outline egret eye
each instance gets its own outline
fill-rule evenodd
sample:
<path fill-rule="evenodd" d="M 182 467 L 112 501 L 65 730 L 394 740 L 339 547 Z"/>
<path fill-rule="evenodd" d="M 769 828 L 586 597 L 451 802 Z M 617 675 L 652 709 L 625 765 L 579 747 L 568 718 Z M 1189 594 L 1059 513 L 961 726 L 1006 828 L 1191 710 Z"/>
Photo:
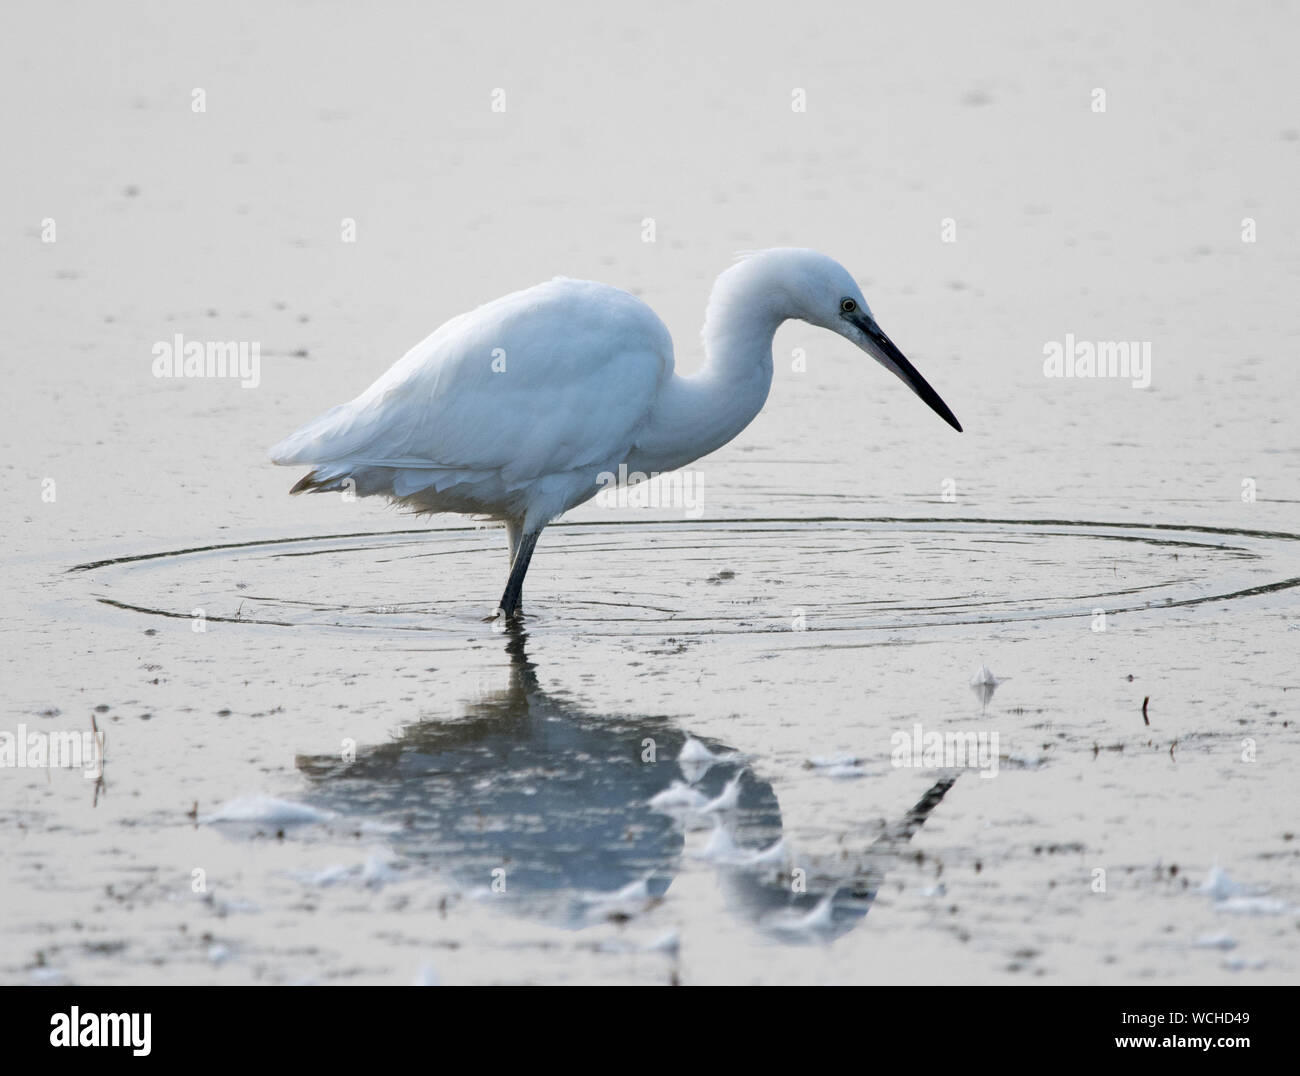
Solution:
<path fill-rule="evenodd" d="M 851 314 L 857 309 L 857 305 L 854 299 L 845 297 L 847 298 L 842 299 L 840 306 L 841 311 L 846 314 Z"/>

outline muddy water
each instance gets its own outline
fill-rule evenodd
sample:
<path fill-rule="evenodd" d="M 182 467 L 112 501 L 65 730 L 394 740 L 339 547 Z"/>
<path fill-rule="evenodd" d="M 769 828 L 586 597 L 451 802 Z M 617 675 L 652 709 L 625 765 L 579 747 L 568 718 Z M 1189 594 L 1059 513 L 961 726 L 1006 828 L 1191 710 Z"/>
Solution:
<path fill-rule="evenodd" d="M 66 767 L 0 768 L 0 978 L 15 982 L 685 982 L 1284 981 L 1300 972 L 1297 853 L 1297 433 L 1294 78 L 1284 35 L 1250 14 L 1091 12 L 1077 24 L 887 12 L 862 29 L 897 42 L 866 69 L 837 8 L 834 35 L 669 10 L 653 28 L 578 19 L 560 35 L 582 63 L 541 62 L 528 9 L 453 26 L 321 16 L 305 51 L 295 9 L 275 7 L 250 34 L 233 22 L 114 21 L 95 8 L 74 26 L 5 36 L 5 124 L 31 146 L 3 175 L 5 374 L 4 730 L 104 734 L 103 780 Z M 284 496 L 295 475 L 265 465 L 261 450 L 300 421 L 353 394 L 434 324 L 480 300 L 561 272 L 633 288 L 669 321 L 683 367 L 692 367 L 707 284 L 735 249 L 781 242 L 825 248 L 858 272 L 878 317 L 967 426 L 959 437 L 842 341 L 794 324 L 778 333 L 772 399 L 750 430 L 694 470 L 698 503 L 653 508 L 585 506 L 544 536 L 527 583 L 523 634 L 500 634 L 482 620 L 504 583 L 504 535 L 450 520 L 421 523 L 367 502 Z M 152 377 L 152 347 L 175 335 L 261 342 L 259 385 Z M 1044 346 L 1065 338 L 1150 341 L 1152 384 L 1043 377 Z M 996 739 L 996 772 L 898 757 L 918 729 Z M 669 90 L 637 60 L 685 39 L 710 63 L 671 62 Z M 982 664 L 1001 681 L 986 702 L 969 685 Z M 1104 115 L 1087 107 L 1093 86 L 1110 88 Z M 789 110 L 795 86 L 809 88 L 807 114 Z M 384 62 L 350 44 L 388 40 Z M 339 243 L 343 217 L 358 220 L 358 242 Z M 340 62 L 371 76 L 338 82 Z"/>

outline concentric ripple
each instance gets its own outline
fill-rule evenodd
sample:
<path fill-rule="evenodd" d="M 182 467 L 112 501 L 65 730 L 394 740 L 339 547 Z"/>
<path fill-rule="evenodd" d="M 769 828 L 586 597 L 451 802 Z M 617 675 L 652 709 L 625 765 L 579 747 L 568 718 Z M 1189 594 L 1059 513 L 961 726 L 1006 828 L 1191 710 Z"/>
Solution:
<path fill-rule="evenodd" d="M 1300 535 L 1186 526 L 1052 521 L 821 518 L 764 520 L 556 524 L 544 533 L 525 588 L 524 610 L 531 630 L 550 628 L 628 634 L 889 630 L 1062 618 L 1186 606 L 1265 595 L 1300 585 Z M 390 632 L 479 632 L 503 586 L 508 567 L 502 530 L 468 527 L 451 529 L 414 529 L 230 544 L 137 555 L 79 565 L 71 571 L 89 583 L 88 596 L 124 611 L 188 619 L 197 608 L 212 622 Z"/>

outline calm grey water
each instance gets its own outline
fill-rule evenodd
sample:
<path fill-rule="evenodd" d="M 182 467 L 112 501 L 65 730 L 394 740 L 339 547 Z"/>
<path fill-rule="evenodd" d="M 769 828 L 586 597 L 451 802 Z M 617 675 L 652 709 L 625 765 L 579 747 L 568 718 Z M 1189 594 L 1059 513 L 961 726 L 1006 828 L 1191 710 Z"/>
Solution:
<path fill-rule="evenodd" d="M 103 781 L 50 766 L 0 767 L 0 980 L 8 982 L 1276 982 L 1300 971 L 1296 795 L 1300 548 L 1294 404 L 1300 398 L 1295 7 L 1228 12 L 1104 5 L 1066 16 L 1017 5 L 932 10 L 752 7 L 744 20 L 677 4 L 636 21 L 580 5 L 561 15 L 511 4 L 443 18 L 418 5 L 364 13 L 282 3 L 195 13 L 90 6 L 15 14 L 0 41 L 0 114 L 13 153 L 0 179 L 6 407 L 2 732 L 105 734 Z M 544 536 L 528 580 L 525 632 L 505 635 L 483 621 L 505 581 L 504 534 L 453 519 L 420 522 L 373 503 L 285 496 L 296 475 L 265 463 L 264 448 L 304 420 L 353 395 L 439 322 L 486 299 L 561 273 L 630 288 L 666 318 L 683 369 L 700 362 L 698 330 L 710 282 L 737 250 L 785 244 L 822 248 L 855 271 L 881 323 L 964 421 L 960 437 L 846 342 L 800 323 L 780 329 L 768 408 L 737 440 L 693 468 L 691 504 L 584 506 Z M 259 344 L 258 384 L 152 376 L 153 348 L 176 336 Z M 1149 386 L 1121 378 L 1045 377 L 1044 358 L 1067 341 L 1149 346 Z M 995 768 L 894 764 L 917 728 L 997 740 Z M 986 702 L 969 685 L 981 665 L 1002 681 Z"/>

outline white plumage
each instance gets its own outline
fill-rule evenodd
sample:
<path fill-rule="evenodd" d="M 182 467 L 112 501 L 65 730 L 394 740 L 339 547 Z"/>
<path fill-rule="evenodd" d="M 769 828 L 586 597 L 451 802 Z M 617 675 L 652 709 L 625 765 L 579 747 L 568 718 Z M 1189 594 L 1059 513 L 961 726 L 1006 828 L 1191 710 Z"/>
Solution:
<path fill-rule="evenodd" d="M 312 485 L 331 489 L 352 476 L 359 495 L 386 494 L 422 510 L 478 513 L 543 525 L 584 498 L 577 497 L 600 472 L 616 468 L 627 456 L 659 390 L 674 369 L 670 333 L 649 307 L 623 291 L 596 283 L 559 279 L 501 298 L 451 320 L 411 350 L 355 400 L 332 409 L 273 447 L 271 457 L 278 464 L 310 464 L 317 468 Z"/>
<path fill-rule="evenodd" d="M 509 531 L 512 572 L 500 610 L 513 616 L 536 537 L 547 522 L 599 492 L 601 475 L 671 471 L 713 450 L 736 435 L 761 409 L 771 384 L 771 338 L 782 320 L 799 317 L 845 335 L 898 375 L 958 430 L 957 420 L 879 329 L 850 274 L 832 260 L 813 251 L 779 249 L 753 254 L 721 274 L 711 294 L 704 332 L 708 363 L 690 379 L 675 374 L 671 336 L 650 307 L 627 293 L 603 284 L 561 278 L 504 296 L 449 321 L 400 359 L 359 397 L 328 411 L 291 434 L 269 451 L 274 463 L 312 467 L 292 492 L 352 489 L 360 496 L 383 495 L 422 512 L 459 512 L 504 521 Z"/>

